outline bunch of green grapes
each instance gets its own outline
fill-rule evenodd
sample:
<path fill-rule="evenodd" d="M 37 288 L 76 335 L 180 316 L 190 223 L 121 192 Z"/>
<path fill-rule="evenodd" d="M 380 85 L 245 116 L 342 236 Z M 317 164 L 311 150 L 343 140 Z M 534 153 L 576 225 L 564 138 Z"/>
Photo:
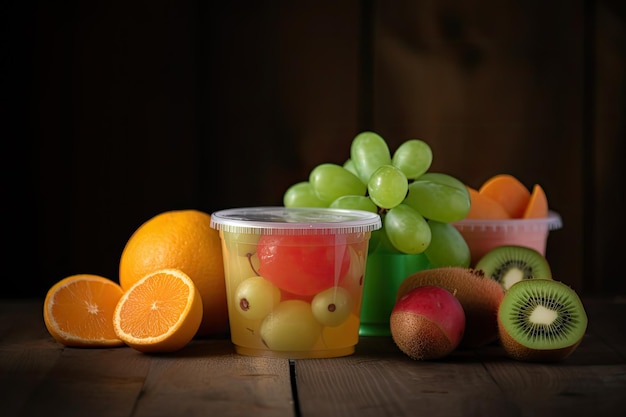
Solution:
<path fill-rule="evenodd" d="M 459 180 L 447 174 L 430 171 L 433 155 L 430 146 L 424 141 L 417 139 L 405 140 L 392 155 L 385 139 L 373 132 L 366 131 L 357 135 L 351 143 L 350 156 L 343 165 L 324 163 L 317 166 L 311 171 L 308 180 L 294 184 L 285 191 L 283 201 L 285 207 L 326 207 L 363 210 L 378 213 L 383 220 L 383 228 L 373 233 L 370 243 L 370 251 L 379 250 L 411 254 L 424 253 L 433 266 L 470 266 L 470 251 L 464 239 L 452 223 L 466 217 L 470 207 L 470 197 L 467 187 Z"/>

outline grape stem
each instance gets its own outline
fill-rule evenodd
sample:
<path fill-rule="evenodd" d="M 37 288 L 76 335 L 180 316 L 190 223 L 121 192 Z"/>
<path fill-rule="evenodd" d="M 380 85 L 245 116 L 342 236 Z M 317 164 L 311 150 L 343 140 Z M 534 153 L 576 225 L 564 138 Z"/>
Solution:
<path fill-rule="evenodd" d="M 252 253 L 246 253 L 246 257 L 247 257 L 251 268 L 256 276 L 260 276 L 260 275 L 256 270 L 253 264 L 251 259 L 253 255 Z"/>

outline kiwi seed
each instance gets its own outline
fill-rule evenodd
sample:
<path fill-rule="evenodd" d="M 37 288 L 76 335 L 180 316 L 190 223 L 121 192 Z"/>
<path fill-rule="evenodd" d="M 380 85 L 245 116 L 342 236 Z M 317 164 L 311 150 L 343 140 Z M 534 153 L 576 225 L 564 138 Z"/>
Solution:
<path fill-rule="evenodd" d="M 515 359 L 527 361 L 556 361 L 561 360 L 570 355 L 580 343 L 586 331 L 588 319 L 583 304 L 574 290 L 562 282 L 549 279 L 532 279 L 518 282 L 509 288 L 505 294 L 498 312 L 498 326 L 501 343 L 508 355 Z"/>
<path fill-rule="evenodd" d="M 515 283 L 524 280 L 537 278 L 552 279 L 551 269 L 545 257 L 536 250 L 528 247 L 513 245 L 505 245 L 496 247 L 485 254 L 475 265 L 475 269 L 483 270 L 485 274 L 500 283 L 505 292 Z"/>

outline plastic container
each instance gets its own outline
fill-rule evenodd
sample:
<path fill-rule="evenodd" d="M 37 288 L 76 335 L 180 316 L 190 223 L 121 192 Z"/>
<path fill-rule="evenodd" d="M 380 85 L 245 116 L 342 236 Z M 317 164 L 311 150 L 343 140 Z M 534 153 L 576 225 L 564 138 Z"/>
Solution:
<path fill-rule="evenodd" d="M 550 231 L 556 230 L 562 227 L 561 217 L 555 211 L 550 211 L 546 218 L 492 220 L 474 219 L 466 219 L 453 223 L 465 239 L 470 249 L 471 255 L 471 264 L 475 265 L 478 260 L 490 250 L 498 246 L 509 245 L 516 245 L 530 247 L 545 255 L 547 240 Z"/>
<path fill-rule="evenodd" d="M 362 302 L 361 316 L 360 335 L 365 336 L 390 336 L 389 318 L 396 301 L 396 296 L 400 285 L 406 277 L 416 272 L 432 267 L 424 254 L 391 253 L 377 250 L 368 255 Z"/>
<path fill-rule="evenodd" d="M 252 207 L 224 210 L 212 213 L 210 226 L 219 230 L 222 244 L 228 302 L 231 339 L 237 352 L 244 355 L 289 358 L 327 358 L 352 354 L 358 342 L 363 281 L 371 232 L 381 227 L 381 219 L 377 214 L 363 211 L 319 208 Z"/>

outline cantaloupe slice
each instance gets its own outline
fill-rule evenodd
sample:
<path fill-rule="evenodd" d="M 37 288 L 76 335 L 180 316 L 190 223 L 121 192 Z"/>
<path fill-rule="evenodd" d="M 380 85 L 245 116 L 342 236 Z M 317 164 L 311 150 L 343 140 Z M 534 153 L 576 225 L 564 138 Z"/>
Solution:
<path fill-rule="evenodd" d="M 526 218 L 544 218 L 548 216 L 548 204 L 546 195 L 544 190 L 539 184 L 535 184 L 533 188 L 529 202 L 525 210 L 523 217 Z"/>
<path fill-rule="evenodd" d="M 467 186 L 470 196 L 470 210 L 464 219 L 508 219 L 510 216 L 501 204 L 489 197 L 481 194 L 474 188 Z"/>
<path fill-rule="evenodd" d="M 506 174 L 498 174 L 485 181 L 479 190 L 480 194 L 487 196 L 493 199 L 503 206 L 511 218 L 522 218 L 529 203 L 531 194 L 527 187 L 512 175 Z"/>

